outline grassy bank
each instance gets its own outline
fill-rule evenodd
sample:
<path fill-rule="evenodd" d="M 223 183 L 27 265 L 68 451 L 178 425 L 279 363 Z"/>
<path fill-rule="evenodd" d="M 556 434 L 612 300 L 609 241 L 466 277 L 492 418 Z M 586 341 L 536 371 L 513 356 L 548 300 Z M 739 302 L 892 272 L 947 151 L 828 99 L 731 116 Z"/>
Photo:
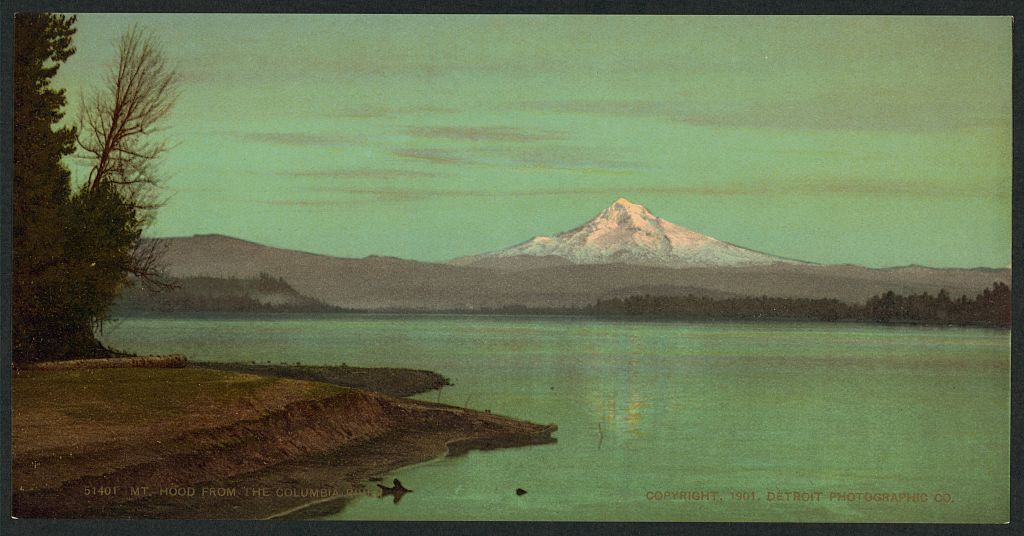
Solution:
<path fill-rule="evenodd" d="M 396 368 L 373 368 L 338 366 L 325 366 L 243 363 L 190 362 L 188 366 L 218 370 L 326 383 L 339 386 L 367 390 L 399 397 L 405 397 L 441 388 L 451 384 L 447 378 L 432 371 Z"/>
<path fill-rule="evenodd" d="M 370 480 L 396 468 L 462 450 L 465 445 L 487 448 L 552 442 L 553 428 L 470 410 L 410 400 L 325 383 L 191 367 L 187 368 L 108 368 L 73 370 L 18 370 L 12 379 L 13 413 L 12 471 L 14 516 L 22 517 L 264 518 L 284 514 L 302 517 L 339 509 L 353 497 L 377 494 Z"/>

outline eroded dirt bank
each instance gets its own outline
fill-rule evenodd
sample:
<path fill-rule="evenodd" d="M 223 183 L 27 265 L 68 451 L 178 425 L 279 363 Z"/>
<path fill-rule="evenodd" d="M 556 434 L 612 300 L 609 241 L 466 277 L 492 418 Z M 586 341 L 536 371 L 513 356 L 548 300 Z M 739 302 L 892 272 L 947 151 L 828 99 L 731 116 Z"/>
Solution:
<path fill-rule="evenodd" d="M 33 371 L 14 378 L 13 512 L 16 517 L 99 517 L 233 519 L 322 515 L 353 497 L 377 493 L 367 480 L 395 468 L 472 448 L 493 448 L 554 442 L 555 425 L 539 425 L 486 413 L 311 382 L 193 369 L 102 369 L 90 371 Z M 130 391 L 121 396 L 116 389 L 138 373 L 140 382 L 192 385 L 200 378 L 222 398 L 216 404 L 196 403 L 194 393 L 142 413 L 109 414 L 119 404 L 147 404 L 138 398 L 153 391 Z M 45 428 L 26 419 L 45 418 L 48 412 L 84 428 L 58 437 L 37 437 Z M 42 386 L 79 392 L 42 401 L 39 392 Z M 240 384 L 253 386 L 222 396 L 223 385 Z M 123 421 L 101 434 L 105 418 Z M 57 382 L 39 375 L 58 375 Z"/>

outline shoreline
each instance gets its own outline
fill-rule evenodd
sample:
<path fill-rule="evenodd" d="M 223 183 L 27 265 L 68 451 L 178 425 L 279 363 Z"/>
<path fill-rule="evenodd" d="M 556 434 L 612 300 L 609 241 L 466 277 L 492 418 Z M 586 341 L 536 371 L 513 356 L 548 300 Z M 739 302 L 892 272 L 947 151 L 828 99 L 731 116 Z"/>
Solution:
<path fill-rule="evenodd" d="M 13 379 L 15 421 L 12 450 L 13 515 L 24 518 L 91 518 L 258 519 L 273 517 L 308 518 L 334 514 L 355 498 L 379 496 L 374 480 L 400 468 L 445 456 L 457 456 L 469 449 L 485 449 L 554 443 L 557 426 L 536 424 L 484 412 L 316 382 L 208 369 L 190 365 L 184 368 L 106 368 L 63 370 L 23 370 Z M 43 403 L 54 386 L 78 388 L 72 398 Z M 80 428 L 58 438 L 48 432 L 63 419 Z M 98 403 L 110 405 L 91 419 L 79 415 L 83 410 L 96 410 Z M 142 386 L 135 392 L 123 392 L 125 383 Z M 143 399 L 158 388 L 164 389 L 155 400 Z M 220 397 L 197 405 L 196 398 Z M 127 403 L 142 407 L 117 411 Z"/>
<path fill-rule="evenodd" d="M 382 367 L 353 367 L 345 365 L 316 365 L 259 363 L 229 362 L 189 361 L 186 366 L 232 372 L 318 382 L 375 392 L 397 397 L 407 397 L 452 385 L 448 378 L 433 371 L 414 369 Z"/>
<path fill-rule="evenodd" d="M 623 322 L 698 324 L 736 323 L 741 324 L 797 324 L 854 325 L 888 327 L 966 328 L 1009 331 L 1012 326 L 983 322 L 968 322 L 964 323 L 933 321 L 893 321 L 885 322 L 857 319 L 846 319 L 826 320 L 810 318 L 748 318 L 690 317 L 651 314 L 645 315 L 617 314 L 590 314 L 574 310 L 547 310 L 532 312 L 506 312 L 499 310 L 452 310 L 394 309 L 366 310 L 347 309 L 334 312 L 200 312 L 159 312 L 125 315 L 120 319 L 189 318 L 261 318 L 272 319 L 287 316 L 294 316 L 306 318 L 322 318 L 335 316 L 428 318 L 433 317 L 468 317 L 523 319 L 550 318 Z"/>

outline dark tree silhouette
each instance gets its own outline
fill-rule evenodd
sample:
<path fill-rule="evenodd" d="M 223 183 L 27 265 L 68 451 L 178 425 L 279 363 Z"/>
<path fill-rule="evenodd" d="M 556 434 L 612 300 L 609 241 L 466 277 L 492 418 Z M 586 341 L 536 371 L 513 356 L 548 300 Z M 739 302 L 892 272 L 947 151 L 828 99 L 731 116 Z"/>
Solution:
<path fill-rule="evenodd" d="M 60 65 L 73 54 L 74 17 L 28 13 L 15 16 L 14 85 L 14 250 L 13 341 L 15 362 L 110 355 L 95 336 L 119 290 L 133 278 L 160 286 L 155 241 L 143 241 L 140 236 L 160 203 L 156 196 L 158 158 L 166 149 L 165 143 L 151 136 L 174 105 L 177 75 L 167 67 L 158 45 L 134 28 L 120 39 L 118 61 L 107 80 L 108 87 L 83 104 L 79 128 L 59 127 L 65 103 L 64 91 L 49 86 Z M 72 193 L 70 173 L 61 160 L 74 152 L 75 141 L 92 170 L 84 185 Z"/>
<path fill-rule="evenodd" d="M 770 320 L 851 321 L 887 323 L 973 325 L 1001 327 L 1009 327 L 1011 323 L 1010 286 L 996 281 L 991 289 L 986 289 L 973 300 L 964 296 L 956 302 L 951 301 L 947 292 L 941 289 L 936 296 L 925 293 L 904 296 L 891 291 L 870 298 L 863 304 L 847 304 L 834 299 L 813 299 L 766 297 L 742 297 L 717 300 L 705 297 L 634 296 L 604 300 L 582 310 L 583 313 L 596 315 L 704 320 Z"/>
<path fill-rule="evenodd" d="M 60 65 L 76 52 L 72 45 L 75 17 L 37 13 L 18 13 L 14 22 L 13 79 L 13 213 L 12 342 L 14 358 L 19 361 L 40 359 L 67 351 L 66 299 L 71 285 L 64 263 L 70 172 L 62 163 L 62 157 L 73 153 L 76 131 L 72 128 L 58 127 L 66 100 L 64 91 L 49 86 Z"/>

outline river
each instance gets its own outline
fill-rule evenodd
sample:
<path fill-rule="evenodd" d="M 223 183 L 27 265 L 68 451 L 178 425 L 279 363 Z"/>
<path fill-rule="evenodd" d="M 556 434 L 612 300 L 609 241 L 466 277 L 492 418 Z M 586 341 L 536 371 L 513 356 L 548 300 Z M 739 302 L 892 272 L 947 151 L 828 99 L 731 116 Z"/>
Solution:
<path fill-rule="evenodd" d="M 434 370 L 449 377 L 455 385 L 415 397 L 558 425 L 556 444 L 481 452 L 436 460 L 387 474 L 415 491 L 399 502 L 362 497 L 330 518 L 369 520 L 569 520 L 907 522 L 1004 522 L 1009 517 L 1009 331 L 963 328 L 898 327 L 849 324 L 640 322 L 558 317 L 361 315 L 294 315 L 139 317 L 109 324 L 103 339 L 110 346 L 143 354 L 182 353 L 195 360 L 403 367 Z"/>

